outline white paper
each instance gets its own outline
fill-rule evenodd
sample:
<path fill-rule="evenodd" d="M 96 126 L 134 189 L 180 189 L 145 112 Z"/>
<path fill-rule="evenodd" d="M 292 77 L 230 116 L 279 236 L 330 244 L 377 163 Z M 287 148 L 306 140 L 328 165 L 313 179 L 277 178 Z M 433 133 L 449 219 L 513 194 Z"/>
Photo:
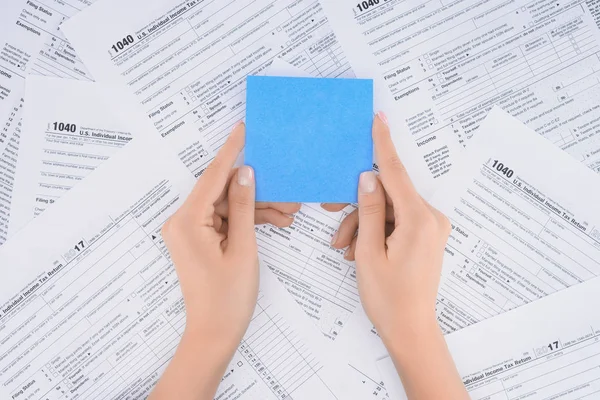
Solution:
<path fill-rule="evenodd" d="M 3 150 L 15 125 L 19 121 L 18 110 L 24 94 L 25 77 L 29 74 L 47 75 L 75 79 L 91 80 L 91 77 L 75 53 L 58 28 L 66 20 L 93 2 L 86 0 L 46 1 L 27 0 L 4 1 L 0 18 L 0 39 L 2 47 L 0 53 L 0 120 L 2 124 L 0 131 L 0 150 Z"/>
<path fill-rule="evenodd" d="M 314 77 L 307 72 L 279 58 L 275 58 L 269 67 L 262 71 L 262 75 L 267 76 L 293 77 L 302 77 L 307 78 Z"/>
<path fill-rule="evenodd" d="M 0 364 L 1 398 L 144 398 L 150 391 L 175 351 L 185 324 L 185 314 L 177 277 L 160 234 L 161 226 L 178 207 L 194 184 L 193 177 L 176 156 L 164 151 L 157 139 L 139 137 L 124 148 L 20 232 L 0 250 L 0 265 L 13 271 L 0 284 L 0 330 L 5 351 Z M 250 327 L 230 365 L 217 394 L 218 398 L 278 399 L 285 398 L 348 398 L 346 390 L 360 398 L 361 389 L 346 381 L 346 367 L 335 365 L 336 357 L 307 317 L 263 265 L 261 275 L 261 293 Z"/>
<path fill-rule="evenodd" d="M 524 398 L 535 400 L 560 398 L 566 400 L 588 398 L 597 398 L 599 389 L 600 367 L 600 315 L 589 308 L 600 304 L 600 280 L 595 279 L 447 336 L 446 340 L 463 381 L 472 399 L 498 400 Z M 378 365 L 388 390 L 394 399 L 407 399 L 391 358 L 379 360 Z"/>
<path fill-rule="evenodd" d="M 11 219 L 9 233 L 13 234 L 52 204 L 72 187 L 77 184 L 99 165 L 132 139 L 132 109 L 123 101 L 116 101 L 124 96 L 118 89 L 105 84 L 39 76 L 28 76 L 26 87 L 26 97 L 28 101 L 24 109 L 23 128 L 12 198 Z"/>
<path fill-rule="evenodd" d="M 436 178 L 463 157 L 459 152 L 441 152 L 445 147 L 457 142 L 465 145 L 478 129 L 480 123 L 494 105 L 498 105 L 596 171 L 600 171 L 600 128 L 597 115 L 600 101 L 600 77 L 598 7 L 597 2 L 544 0 L 535 2 L 494 0 L 485 2 L 471 1 L 450 2 L 442 1 L 425 2 L 414 0 L 363 1 L 323 0 L 323 6 L 357 76 L 377 75 L 381 86 L 387 88 L 387 96 L 394 104 L 393 108 L 403 119 L 407 127 L 405 134 L 415 143 L 421 160 Z"/>
<path fill-rule="evenodd" d="M 7 239 L 10 220 L 12 193 L 22 127 L 21 121 L 24 99 L 25 76 L 32 74 L 91 81 L 93 79 L 69 43 L 58 28 L 63 22 L 93 2 L 93 0 L 42 0 L 11 0 L 3 2 L 0 17 L 0 232 L 0 246 Z"/>
<path fill-rule="evenodd" d="M 600 177 L 513 118 L 496 108 L 488 116 L 482 127 L 481 139 L 474 140 L 468 157 L 457 168 L 452 183 L 440 190 L 432 200 L 433 204 L 450 218 L 453 229 L 446 248 L 437 308 L 440 325 L 447 333 L 504 312 L 600 275 L 600 215 L 597 211 L 600 200 Z"/>
<path fill-rule="evenodd" d="M 273 59 L 278 57 L 316 76 L 341 77 L 353 74 L 318 2 L 308 1 L 237 0 L 224 3 L 216 1 L 183 1 L 171 0 L 150 4 L 143 0 L 136 0 L 123 3 L 118 0 L 107 0 L 95 4 L 64 25 L 63 30 L 76 45 L 82 48 L 81 57 L 97 79 L 122 85 L 133 95 L 155 127 L 158 134 L 174 147 L 185 164 L 196 176 L 200 174 L 226 139 L 231 127 L 245 116 L 245 77 L 250 74 L 258 74 L 271 64 Z"/>
<path fill-rule="evenodd" d="M 530 130 L 517 120 L 496 108 L 488 116 L 478 137 L 474 138 L 465 156 L 452 173 L 452 178 L 434 196 L 431 203 L 450 218 L 453 229 L 446 248 L 436 309 L 439 324 L 446 334 L 539 299 L 547 295 L 600 275 L 600 215 L 596 212 L 600 200 L 600 177 L 552 144 Z M 352 359 L 365 355 L 356 361 L 366 371 L 372 371 L 376 361 L 388 354 L 364 312 L 354 312 L 354 318 L 345 328 L 344 335 L 337 344 Z"/>

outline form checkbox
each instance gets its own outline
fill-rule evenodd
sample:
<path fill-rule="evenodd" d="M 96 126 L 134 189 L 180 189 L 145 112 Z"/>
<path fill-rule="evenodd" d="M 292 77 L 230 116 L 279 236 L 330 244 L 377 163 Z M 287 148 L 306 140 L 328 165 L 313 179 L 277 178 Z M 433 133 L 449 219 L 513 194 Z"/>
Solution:
<path fill-rule="evenodd" d="M 529 25 L 529 27 L 533 27 L 534 23 L 532 22 L 530 22 Z"/>
<path fill-rule="evenodd" d="M 482 253 L 477 253 L 477 258 L 481 258 L 482 257 Z"/>
<path fill-rule="evenodd" d="M 238 367 L 242 367 L 243 366 L 243 362 L 241 361 L 240 361 L 237 363 Z"/>
<path fill-rule="evenodd" d="M 287 46 L 291 46 L 291 41 L 287 41 L 286 44 Z"/>
<path fill-rule="evenodd" d="M 279 25 L 277 28 L 277 32 L 281 32 L 282 30 L 282 29 Z"/>
<path fill-rule="evenodd" d="M 58 376 L 58 373 L 55 372 L 54 374 L 53 372 L 53 376 L 56 377 Z"/>
<path fill-rule="evenodd" d="M 133 298 L 135 298 L 137 295 L 134 291 L 131 296 Z"/>

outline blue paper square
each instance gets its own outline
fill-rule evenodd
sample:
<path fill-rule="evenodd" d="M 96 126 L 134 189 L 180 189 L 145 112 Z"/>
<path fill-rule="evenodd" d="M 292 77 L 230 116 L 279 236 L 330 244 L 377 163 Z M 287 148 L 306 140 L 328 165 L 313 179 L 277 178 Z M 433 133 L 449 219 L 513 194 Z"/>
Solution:
<path fill-rule="evenodd" d="M 247 84 L 245 164 L 254 168 L 256 177 L 256 201 L 285 202 L 356 202 L 359 173 L 372 170 L 373 146 L 371 133 L 373 114 L 373 80 L 354 79 L 301 78 L 248 76 Z"/>

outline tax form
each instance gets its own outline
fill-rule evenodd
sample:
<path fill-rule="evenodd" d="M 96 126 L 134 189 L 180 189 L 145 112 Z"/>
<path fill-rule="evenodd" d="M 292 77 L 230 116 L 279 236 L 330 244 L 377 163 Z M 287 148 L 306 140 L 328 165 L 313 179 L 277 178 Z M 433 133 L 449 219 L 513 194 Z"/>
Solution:
<path fill-rule="evenodd" d="M 109 85 L 73 80 L 52 78 L 41 76 L 28 76 L 25 94 L 28 100 L 24 113 L 24 134 L 21 139 L 12 199 L 9 233 L 13 234 L 49 206 L 132 139 L 132 121 L 126 102 L 116 102 L 115 99 L 122 97 L 118 89 Z"/>
<path fill-rule="evenodd" d="M 62 23 L 76 13 L 91 4 L 93 0 L 11 0 L 3 3 L 0 18 L 0 233 L 0 245 L 8 238 L 14 180 L 22 128 L 22 117 L 24 98 L 25 76 L 32 74 L 90 81 L 92 78 L 59 28 Z"/>
<path fill-rule="evenodd" d="M 0 150 L 4 149 L 19 121 L 22 98 L 24 94 L 25 78 L 28 74 L 34 74 L 86 80 L 92 79 L 73 49 L 59 29 L 60 25 L 74 14 L 91 4 L 94 0 L 15 0 L 3 3 L 0 19 L 0 97 Z"/>
<path fill-rule="evenodd" d="M 446 249 L 437 306 L 439 323 L 446 332 L 450 332 L 525 304 L 600 275 L 600 215 L 596 212 L 600 199 L 600 178 L 589 169 L 578 163 L 567 154 L 531 131 L 517 120 L 495 107 L 482 126 L 481 140 L 473 143 L 473 149 L 457 169 L 453 182 L 438 192 L 430 202 L 449 217 L 453 228 Z"/>
<path fill-rule="evenodd" d="M 600 280 L 594 279 L 582 284 L 447 336 L 446 340 L 459 372 L 471 398 L 477 400 L 529 399 L 533 400 L 597 398 L 600 391 L 600 316 L 594 312 L 589 312 L 589 305 L 600 304 Z M 407 399 L 391 359 L 388 357 L 377 362 L 388 389 L 395 399 Z"/>
<path fill-rule="evenodd" d="M 435 178 L 443 176 L 458 159 L 448 143 L 458 143 L 465 146 L 492 107 L 498 105 L 536 131 L 596 171 L 600 171 L 600 128 L 598 114 L 600 99 L 600 72 L 598 16 L 597 2 L 552 0 L 530 1 L 477 0 L 455 1 L 431 0 L 427 1 L 377 0 L 350 2 L 339 0 L 323 0 L 323 6 L 357 75 L 376 74 L 388 89 L 387 95 L 395 104 L 395 111 L 402 115 L 409 135 L 416 144 L 421 157 Z"/>
<path fill-rule="evenodd" d="M 446 246 L 436 307 L 438 322 L 443 332 L 447 334 L 542 298 L 600 275 L 600 217 L 596 211 L 600 200 L 600 177 L 592 171 L 500 109 L 495 107 L 489 114 L 478 136 L 473 139 L 462 162 L 456 165 L 452 177 L 432 198 L 431 204 L 447 215 L 452 224 L 452 232 Z M 387 351 L 361 308 L 356 311 L 337 344 L 352 365 L 360 365 L 363 371 L 373 371 L 377 360 L 386 356 Z"/>
<path fill-rule="evenodd" d="M 153 137 L 137 138 L 20 232 L 0 250 L 0 265 L 7 266 L 14 272 L 0 283 L 0 334 L 3 338 L 0 365 L 0 397 L 39 399 L 146 398 L 174 353 L 185 325 L 185 312 L 176 274 L 160 234 L 161 226 L 178 207 L 194 184 L 193 177 L 176 156 L 164 151 L 164 146 Z M 350 398 L 346 390 L 360 397 L 361 389 L 344 379 L 346 367 L 333 364 L 335 359 L 322 336 L 267 269 L 262 266 L 259 299 L 249 328 L 224 376 L 215 399 Z"/>
<path fill-rule="evenodd" d="M 79 54 L 98 80 L 118 83 L 125 87 L 141 106 L 161 137 L 168 141 L 177 151 L 182 161 L 198 177 L 223 143 L 233 125 L 245 116 L 245 79 L 247 75 L 260 73 L 276 58 L 281 58 L 315 76 L 329 77 L 354 76 L 318 1 L 273 0 L 185 1 L 170 0 L 151 5 L 143 0 L 133 0 L 124 4 L 117 0 L 107 0 L 95 4 L 64 25 L 63 29 L 72 42 L 82 50 Z"/>

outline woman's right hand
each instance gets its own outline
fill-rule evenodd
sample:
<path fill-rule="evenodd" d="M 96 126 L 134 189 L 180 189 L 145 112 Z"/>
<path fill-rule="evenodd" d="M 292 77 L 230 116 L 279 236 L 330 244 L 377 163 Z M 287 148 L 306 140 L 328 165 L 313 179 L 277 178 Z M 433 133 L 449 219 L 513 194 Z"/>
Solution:
<path fill-rule="evenodd" d="M 380 171 L 379 177 L 372 171 L 362 173 L 359 182 L 358 205 L 358 234 L 356 238 L 355 253 L 359 294 L 365 311 L 385 344 L 402 379 L 409 398 L 436 398 L 459 399 L 468 397 L 447 348 L 437 321 L 435 308 L 444 251 L 451 228 L 449 221 L 444 215 L 426 202 L 417 192 L 395 150 L 385 116 L 380 113 L 375 118 L 373 125 L 373 138 L 376 157 Z M 391 211 L 393 218 L 388 218 Z M 389 226 L 390 219 L 394 224 Z"/>
<path fill-rule="evenodd" d="M 451 228 L 449 221 L 444 215 L 426 202 L 417 192 L 395 150 L 385 118 L 377 115 L 373 125 L 373 137 L 377 161 L 380 169 L 379 177 L 372 172 L 366 172 L 360 175 L 358 211 L 359 227 L 355 250 L 359 290 L 364 308 L 383 340 L 405 334 L 406 329 L 428 329 L 436 326 L 435 307 L 444 250 Z M 391 205 L 393 215 L 394 227 L 386 233 L 386 218 Z M 391 203 L 386 203 L 386 193 Z"/>

